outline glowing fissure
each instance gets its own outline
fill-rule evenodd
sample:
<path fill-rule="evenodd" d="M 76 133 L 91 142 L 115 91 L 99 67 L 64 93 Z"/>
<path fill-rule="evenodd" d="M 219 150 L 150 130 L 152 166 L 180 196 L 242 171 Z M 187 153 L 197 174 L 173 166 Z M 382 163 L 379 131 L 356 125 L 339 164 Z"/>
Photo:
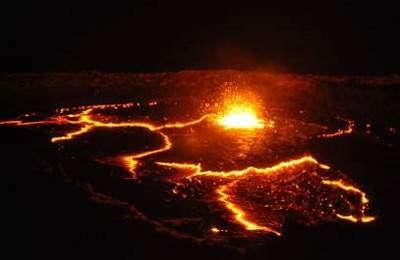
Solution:
<path fill-rule="evenodd" d="M 355 126 L 355 122 L 351 120 L 346 119 L 342 119 L 346 121 L 347 127 L 344 129 L 339 129 L 335 132 L 331 133 L 322 134 L 321 137 L 326 138 L 332 138 L 341 136 L 348 135 L 352 133 L 353 133 Z"/>
<path fill-rule="evenodd" d="M 122 108 L 132 107 L 138 104 L 133 103 L 127 103 L 125 104 L 97 105 L 78 107 L 81 111 L 77 113 L 52 117 L 48 120 L 27 122 L 20 120 L 10 120 L 0 122 L 0 125 L 4 125 L 27 126 L 41 124 L 68 124 L 81 126 L 78 130 L 74 130 L 67 133 L 62 136 L 52 137 L 51 142 L 55 143 L 64 141 L 68 141 L 90 132 L 97 128 L 103 127 L 108 128 L 116 128 L 135 127 L 144 128 L 162 137 L 162 145 L 155 149 L 137 153 L 118 156 L 120 164 L 136 178 L 136 171 L 141 159 L 169 150 L 173 145 L 167 134 L 161 131 L 166 129 L 183 128 L 195 125 L 210 117 L 209 113 L 195 120 L 184 122 L 169 123 L 158 125 L 146 122 L 131 121 L 125 122 L 104 122 L 97 120 L 92 117 L 92 113 L 95 109 Z M 229 192 L 233 185 L 241 178 L 250 174 L 263 175 L 267 175 L 279 172 L 284 172 L 292 168 L 305 164 L 317 165 L 320 169 L 329 170 L 329 165 L 321 164 L 311 156 L 303 156 L 303 157 L 291 160 L 281 162 L 269 167 L 261 168 L 250 166 L 242 170 L 224 171 L 203 171 L 200 164 L 170 162 L 156 162 L 159 166 L 175 168 L 181 170 L 190 171 L 190 174 L 185 177 L 188 179 L 206 177 L 215 177 L 227 180 L 228 182 L 220 185 L 214 190 L 217 195 L 216 200 L 223 204 L 226 209 L 231 212 L 233 219 L 247 230 L 268 232 L 279 236 L 282 234 L 275 229 L 254 222 L 250 213 L 245 211 L 241 206 L 233 202 Z M 272 123 L 267 124 L 264 120 L 258 118 L 256 114 L 252 108 L 248 106 L 232 106 L 226 114 L 216 117 L 215 122 L 222 127 L 228 129 L 252 129 L 263 128 L 266 126 L 274 127 Z M 322 184 L 341 189 L 348 192 L 360 195 L 360 212 L 359 216 L 336 214 L 337 218 L 353 222 L 360 222 L 364 223 L 373 221 L 376 217 L 366 216 L 364 214 L 369 201 L 364 192 L 357 188 L 340 180 L 323 180 Z M 349 120 L 347 129 L 339 130 L 334 133 L 321 135 L 323 137 L 330 138 L 352 133 L 354 128 L 354 122 Z M 60 114 L 74 109 L 64 108 L 59 110 Z M 217 232 L 217 227 L 211 230 Z"/>
<path fill-rule="evenodd" d="M 47 121 L 31 121 L 25 122 L 21 120 L 6 120 L 4 121 L 0 121 L 0 125 L 7 125 L 24 126 L 40 125 L 47 124 L 52 124 L 56 122 L 45 120 Z"/>
<path fill-rule="evenodd" d="M 133 106 L 133 103 L 128 103 L 126 104 L 96 105 L 80 107 L 82 111 L 74 114 L 70 114 L 63 116 L 54 117 L 50 120 L 33 122 L 25 122 L 18 120 L 12 120 L 0 122 L 0 125 L 4 124 L 22 126 L 40 124 L 72 124 L 82 126 L 77 130 L 71 131 L 62 136 L 52 137 L 50 142 L 58 142 L 70 140 L 82 135 L 88 133 L 96 128 L 119 128 L 136 127 L 148 129 L 150 131 L 158 133 L 163 138 L 163 143 L 161 147 L 153 150 L 138 153 L 130 155 L 126 155 L 120 156 L 122 165 L 131 173 L 132 173 L 134 178 L 136 177 L 136 169 L 139 163 L 138 160 L 139 159 L 169 150 L 173 146 L 168 136 L 161 131 L 165 129 L 178 128 L 182 128 L 192 126 L 201 122 L 208 118 L 211 115 L 207 114 L 202 116 L 198 119 L 192 121 L 184 122 L 169 123 L 158 126 L 150 123 L 132 121 L 134 122 L 104 122 L 93 119 L 91 115 L 94 109 L 120 108 L 121 107 L 125 108 Z M 68 108 L 64 108 L 59 111 L 62 112 L 66 112 L 70 110 Z M 72 118 L 77 120 L 71 120 Z"/>
<path fill-rule="evenodd" d="M 338 218 L 346 220 L 353 222 L 360 222 L 365 223 L 370 222 L 375 220 L 375 217 L 371 216 L 365 216 L 365 210 L 368 206 L 369 200 L 364 192 L 350 184 L 345 183 L 343 180 L 323 180 L 322 183 L 329 186 L 334 187 L 350 192 L 354 193 L 360 196 L 360 216 L 347 215 L 337 214 L 336 215 Z"/>
<path fill-rule="evenodd" d="M 239 177 L 250 173 L 263 174 L 268 174 L 288 168 L 297 166 L 305 163 L 309 163 L 316 164 L 320 167 L 324 169 L 330 169 L 330 167 L 326 165 L 317 163 L 319 162 L 311 156 L 305 156 L 300 158 L 287 161 L 281 162 L 273 166 L 264 168 L 248 167 L 242 170 L 224 171 L 201 171 L 201 168 L 189 177 L 204 176 L 213 176 L 227 178 Z"/>
<path fill-rule="evenodd" d="M 239 206 L 230 201 L 230 197 L 226 192 L 234 183 L 233 181 L 232 183 L 225 185 L 221 185 L 218 189 L 217 187 L 216 193 L 219 195 L 218 200 L 224 204 L 226 208 L 232 212 L 236 221 L 246 228 L 245 229 L 252 231 L 261 231 L 270 232 L 278 236 L 281 236 L 281 233 L 271 228 L 264 226 L 256 224 L 256 223 L 249 220 L 246 212 L 242 210 Z"/>
<path fill-rule="evenodd" d="M 144 152 L 137 153 L 135 154 L 122 156 L 123 165 L 125 165 L 128 171 L 132 174 L 133 178 L 137 177 L 136 169 L 139 164 L 138 158 L 139 159 L 152 155 L 163 152 L 169 150 L 172 146 L 172 144 L 168 136 L 161 132 L 157 132 L 163 137 L 163 144 L 160 148 Z"/>
<path fill-rule="evenodd" d="M 51 142 L 56 142 L 68 140 L 72 139 L 76 136 L 77 136 L 81 135 L 90 131 L 93 127 L 92 125 L 83 125 L 79 130 L 72 132 L 70 132 L 63 136 L 55 137 L 51 138 Z"/>
<path fill-rule="evenodd" d="M 253 173 L 256 174 L 272 174 L 272 173 L 284 170 L 290 167 L 295 167 L 307 163 L 315 164 L 326 170 L 331 168 L 326 165 L 318 163 L 316 159 L 310 156 L 305 156 L 300 158 L 282 162 L 270 167 L 263 168 L 249 167 L 243 170 L 236 170 L 224 172 L 225 171 L 202 171 L 202 168 L 200 164 L 181 163 L 155 162 L 159 165 L 183 170 L 188 170 L 194 172 L 186 177 L 190 179 L 194 177 L 210 176 L 223 178 L 234 179 Z M 252 231 L 259 231 L 270 232 L 280 237 L 281 233 L 270 227 L 260 225 L 248 219 L 248 213 L 241 209 L 240 206 L 231 201 L 231 199 L 227 192 L 231 186 L 235 184 L 235 180 L 225 185 L 221 185 L 215 190 L 218 195 L 218 200 L 223 203 L 226 208 L 233 214 L 235 220 L 246 229 Z"/>
<path fill-rule="evenodd" d="M 169 150 L 173 146 L 168 136 L 161 131 L 165 129 L 178 128 L 183 128 L 197 124 L 205 120 L 210 115 L 204 115 L 198 119 L 192 121 L 186 122 L 169 123 L 157 126 L 151 123 L 139 122 L 103 122 L 93 119 L 90 115 L 93 109 L 89 108 L 80 113 L 67 115 L 69 117 L 78 118 L 78 121 L 68 121 L 69 123 L 83 125 L 79 130 L 67 133 L 64 136 L 54 137 L 50 140 L 53 142 L 66 141 L 83 134 L 87 133 L 96 128 L 104 127 L 107 128 L 118 128 L 135 127 L 144 128 L 156 133 L 162 137 L 163 143 L 160 148 L 130 155 L 119 156 L 122 160 L 122 165 L 132 174 L 133 178 L 136 178 L 136 169 L 139 163 L 138 159 L 146 157 Z M 64 120 L 63 118 L 58 120 Z"/>
<path fill-rule="evenodd" d="M 218 200 L 223 203 L 228 210 L 232 212 L 234 219 L 246 229 L 249 230 L 255 230 L 269 232 L 279 236 L 282 234 L 270 227 L 260 225 L 248 219 L 248 214 L 241 207 L 233 202 L 228 194 L 229 188 L 233 186 L 238 179 L 249 174 L 256 174 L 267 175 L 279 172 L 306 164 L 312 164 L 317 166 L 323 170 L 329 170 L 330 166 L 319 163 L 316 159 L 311 156 L 304 156 L 304 157 L 282 162 L 270 167 L 263 168 L 249 167 L 243 170 L 223 171 L 202 171 L 202 168 L 200 164 L 178 163 L 156 162 L 158 165 L 177 169 L 190 171 L 192 173 L 186 177 L 189 179 L 196 177 L 202 177 L 206 176 L 224 178 L 231 180 L 228 184 L 221 185 L 215 190 L 218 195 Z M 359 216 L 335 214 L 340 219 L 356 222 L 360 222 L 367 223 L 375 220 L 375 217 L 367 216 L 364 215 L 369 201 L 364 192 L 357 188 L 340 180 L 336 181 L 322 180 L 322 184 L 342 189 L 346 191 L 360 195 L 361 204 L 359 208 Z"/>

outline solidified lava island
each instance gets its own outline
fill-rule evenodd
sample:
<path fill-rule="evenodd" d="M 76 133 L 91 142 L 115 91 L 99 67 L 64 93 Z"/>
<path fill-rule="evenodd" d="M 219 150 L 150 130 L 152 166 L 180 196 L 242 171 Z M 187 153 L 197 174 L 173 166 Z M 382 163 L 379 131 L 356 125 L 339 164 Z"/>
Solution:
<path fill-rule="evenodd" d="M 72 160 L 75 166 L 67 173 L 82 178 L 88 167 L 102 168 L 98 173 L 93 169 L 85 179 L 91 183 L 87 196 L 99 203 L 109 203 L 128 208 L 135 219 L 149 223 L 157 230 L 174 236 L 202 241 L 206 240 L 221 241 L 226 239 L 265 236 L 282 237 L 285 220 L 289 217 L 302 225 L 311 226 L 338 221 L 367 225 L 379 218 L 370 204 L 374 199 L 367 191 L 372 188 L 355 181 L 361 179 L 357 173 L 347 172 L 341 168 L 340 156 L 327 152 L 337 142 L 352 142 L 352 138 L 364 138 L 365 142 L 378 140 L 387 146 L 391 142 L 377 134 L 398 135 L 396 121 L 381 123 L 376 116 L 365 109 L 359 110 L 350 100 L 355 97 L 364 102 L 358 94 L 357 84 L 367 88 L 377 88 L 381 85 L 398 84 L 399 78 L 360 78 L 304 76 L 258 72 L 208 71 L 153 74 L 119 74 L 115 75 L 91 74 L 27 75 L 23 78 L 7 74 L 1 81 L 31 89 L 28 79 L 48 90 L 55 99 L 46 106 L 32 98 L 29 107 L 20 107 L 21 115 L 10 115 L 0 120 L 0 127 L 16 127 L 46 134 L 49 146 L 54 146 L 66 164 Z M 74 86 L 78 94 L 66 97 L 65 90 L 69 85 Z M 125 182 L 124 191 L 111 184 L 119 181 Z M 378 124 L 383 130 L 374 132 L 374 124 Z M 357 85 L 349 90 L 345 85 Z M 97 174 L 107 174 L 106 180 Z M 56 86 L 67 86 L 57 90 Z"/>

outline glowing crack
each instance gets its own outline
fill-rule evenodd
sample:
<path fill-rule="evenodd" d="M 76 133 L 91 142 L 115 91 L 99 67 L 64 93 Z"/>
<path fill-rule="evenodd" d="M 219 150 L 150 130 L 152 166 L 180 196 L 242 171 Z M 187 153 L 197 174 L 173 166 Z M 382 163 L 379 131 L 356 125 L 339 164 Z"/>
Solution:
<path fill-rule="evenodd" d="M 361 205 L 360 216 L 347 215 L 337 214 L 336 214 L 338 218 L 346 220 L 353 222 L 358 222 L 367 223 L 375 220 L 375 217 L 371 216 L 365 216 L 365 210 L 368 205 L 369 201 L 369 200 L 364 192 L 350 184 L 345 183 L 343 180 L 323 180 L 322 183 L 326 185 L 334 187 L 350 192 L 354 193 L 360 196 L 360 203 Z"/>
<path fill-rule="evenodd" d="M 97 128 L 144 128 L 162 137 L 162 143 L 160 147 L 150 150 L 118 156 L 120 165 L 137 178 L 137 169 L 141 159 L 170 150 L 173 144 L 168 135 L 162 130 L 184 128 L 197 125 L 209 118 L 213 119 L 216 124 L 228 130 L 247 129 L 259 129 L 267 127 L 275 127 L 273 122 L 258 117 L 254 109 L 248 105 L 237 105 L 229 106 L 224 114 L 206 114 L 197 119 L 185 122 L 179 122 L 157 125 L 149 122 L 135 121 L 128 121 L 114 122 L 109 120 L 105 121 L 99 119 L 93 113 L 98 110 L 109 109 L 124 109 L 139 106 L 135 103 L 126 103 L 122 104 L 95 105 L 72 108 L 62 108 L 56 111 L 59 115 L 41 121 L 13 120 L 1 121 L 0 125 L 26 126 L 51 124 L 60 125 L 75 125 L 80 128 L 68 132 L 61 136 L 52 137 L 51 142 L 56 143 L 69 141 L 93 131 Z M 281 162 L 269 167 L 261 168 L 250 166 L 242 170 L 222 171 L 203 170 L 200 163 L 156 162 L 159 166 L 172 168 L 189 172 L 185 177 L 189 180 L 195 178 L 216 178 L 223 179 L 225 183 L 217 185 L 215 192 L 217 196 L 216 200 L 224 206 L 232 215 L 233 220 L 247 230 L 271 233 L 280 236 L 280 232 L 273 228 L 257 223 L 250 212 L 246 212 L 240 205 L 234 202 L 229 194 L 232 187 L 241 179 L 251 175 L 269 176 L 279 172 L 281 173 L 308 164 L 318 166 L 321 170 L 328 171 L 330 166 L 320 163 L 310 155 L 299 158 Z M 358 195 L 360 199 L 357 215 L 336 214 L 337 218 L 353 222 L 367 223 L 375 220 L 375 217 L 365 215 L 369 200 L 364 192 L 352 185 L 341 180 L 327 180 L 323 179 L 321 184 Z M 354 128 L 354 122 L 348 119 L 346 129 L 340 129 L 335 132 L 321 135 L 325 138 L 331 138 L 352 133 Z M 219 229 L 213 227 L 211 231 L 218 234 Z M 147 105 L 152 106 L 157 105 L 157 102 L 153 101 Z M 65 114 L 65 112 L 77 111 L 76 113 Z"/>
<path fill-rule="evenodd" d="M 339 129 L 332 133 L 326 133 L 321 135 L 322 138 L 332 138 L 341 136 L 348 135 L 354 132 L 355 124 L 356 123 L 352 120 L 346 119 L 341 119 L 345 121 L 347 126 L 343 129 Z"/>

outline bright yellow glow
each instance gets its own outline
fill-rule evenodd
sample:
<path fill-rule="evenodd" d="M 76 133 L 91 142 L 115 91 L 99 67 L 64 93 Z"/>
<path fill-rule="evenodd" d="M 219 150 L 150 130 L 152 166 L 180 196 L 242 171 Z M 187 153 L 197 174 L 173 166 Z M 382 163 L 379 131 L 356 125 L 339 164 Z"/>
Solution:
<path fill-rule="evenodd" d="M 243 104 L 237 104 L 229 106 L 226 114 L 218 118 L 217 123 L 225 128 L 246 129 L 251 129 L 262 128 L 266 125 L 263 120 L 257 117 L 257 115 L 253 109 L 249 105 Z"/>

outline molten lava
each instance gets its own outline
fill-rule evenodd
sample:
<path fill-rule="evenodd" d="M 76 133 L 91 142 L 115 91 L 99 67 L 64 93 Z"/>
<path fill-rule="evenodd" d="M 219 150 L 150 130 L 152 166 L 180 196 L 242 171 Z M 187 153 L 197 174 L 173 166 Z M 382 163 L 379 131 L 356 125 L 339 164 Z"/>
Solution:
<path fill-rule="evenodd" d="M 354 132 L 355 125 L 354 121 L 346 119 L 341 119 L 346 122 L 347 126 L 345 129 L 339 129 L 332 133 L 326 133 L 321 135 L 321 137 L 326 138 L 332 138 L 341 136 L 348 135 Z"/>
<path fill-rule="evenodd" d="M 340 219 L 364 223 L 372 221 L 376 218 L 366 215 L 369 200 L 363 191 L 347 181 L 341 179 L 333 180 L 325 173 L 334 174 L 330 166 L 319 163 L 311 154 L 294 159 L 285 160 L 266 167 L 249 166 L 236 170 L 221 170 L 203 169 L 203 165 L 197 162 L 152 162 L 159 168 L 167 167 L 175 170 L 185 172 L 175 181 L 176 186 L 173 190 L 173 194 L 179 194 L 179 189 L 185 181 L 189 186 L 209 180 L 213 182 L 212 192 L 213 200 L 207 200 L 206 203 L 215 203 L 230 213 L 232 221 L 248 231 L 255 231 L 271 233 L 280 236 L 280 229 L 283 222 L 284 214 L 291 211 L 299 212 L 312 223 L 325 220 Z M 215 118 L 217 124 L 225 129 L 242 129 L 246 130 L 261 129 L 274 126 L 272 121 L 268 121 L 259 117 L 256 109 L 246 102 L 236 102 L 226 106 L 224 112 L 216 115 L 207 114 L 196 119 L 185 122 L 158 124 L 140 121 L 124 121 L 102 115 L 101 110 L 111 110 L 126 109 L 134 107 L 135 103 L 85 106 L 77 108 L 63 108 L 57 111 L 57 115 L 38 121 L 11 120 L 0 122 L 0 125 L 28 126 L 41 124 L 58 125 L 70 125 L 77 126 L 75 130 L 70 130 L 64 134 L 50 139 L 52 143 L 65 142 L 82 136 L 99 128 L 143 128 L 161 137 L 162 144 L 158 147 L 130 154 L 122 153 L 117 156 L 115 161 L 127 171 L 136 179 L 139 165 L 143 163 L 142 159 L 171 150 L 174 143 L 165 130 L 191 127 L 201 123 L 210 117 Z M 354 122 L 349 121 L 347 129 L 328 134 L 320 135 L 325 138 L 332 138 L 353 132 Z M 332 206 L 336 200 L 343 200 L 348 208 L 336 208 Z M 307 202 L 302 202 L 303 197 L 307 199 L 312 195 L 317 202 L 314 208 Z M 347 196 L 359 196 L 359 203 L 354 204 Z M 221 232 L 218 228 L 214 227 L 210 229 L 214 233 Z M 75 113 L 64 114 L 73 110 L 79 110 Z M 157 102 L 150 105 L 156 106 Z"/>
<path fill-rule="evenodd" d="M 217 119 L 218 124 L 224 128 L 241 129 L 255 129 L 264 128 L 265 124 L 264 120 L 260 119 L 257 114 L 251 106 L 246 104 L 234 104 L 228 106 L 227 111 Z"/>
<path fill-rule="evenodd" d="M 352 185 L 344 183 L 343 180 L 337 180 L 333 181 L 327 180 L 323 180 L 322 183 L 329 186 L 336 187 L 343 190 L 357 194 L 360 196 L 360 216 L 347 215 L 337 214 L 335 215 L 339 218 L 353 222 L 360 222 L 365 223 L 370 222 L 375 220 L 375 217 L 371 216 L 366 216 L 364 215 L 366 207 L 368 206 L 369 200 L 364 192 L 357 188 Z"/>
<path fill-rule="evenodd" d="M 218 200 L 224 203 L 225 207 L 233 213 L 237 222 L 244 226 L 247 230 L 252 231 L 261 231 L 270 232 L 278 236 L 281 236 L 281 233 L 271 228 L 264 226 L 259 225 L 252 221 L 248 220 L 246 212 L 242 210 L 239 206 L 231 202 L 230 199 L 229 195 L 226 193 L 230 186 L 234 184 L 234 182 L 231 183 L 227 185 L 224 185 L 220 186 L 216 191 L 216 192 L 219 196 Z"/>

